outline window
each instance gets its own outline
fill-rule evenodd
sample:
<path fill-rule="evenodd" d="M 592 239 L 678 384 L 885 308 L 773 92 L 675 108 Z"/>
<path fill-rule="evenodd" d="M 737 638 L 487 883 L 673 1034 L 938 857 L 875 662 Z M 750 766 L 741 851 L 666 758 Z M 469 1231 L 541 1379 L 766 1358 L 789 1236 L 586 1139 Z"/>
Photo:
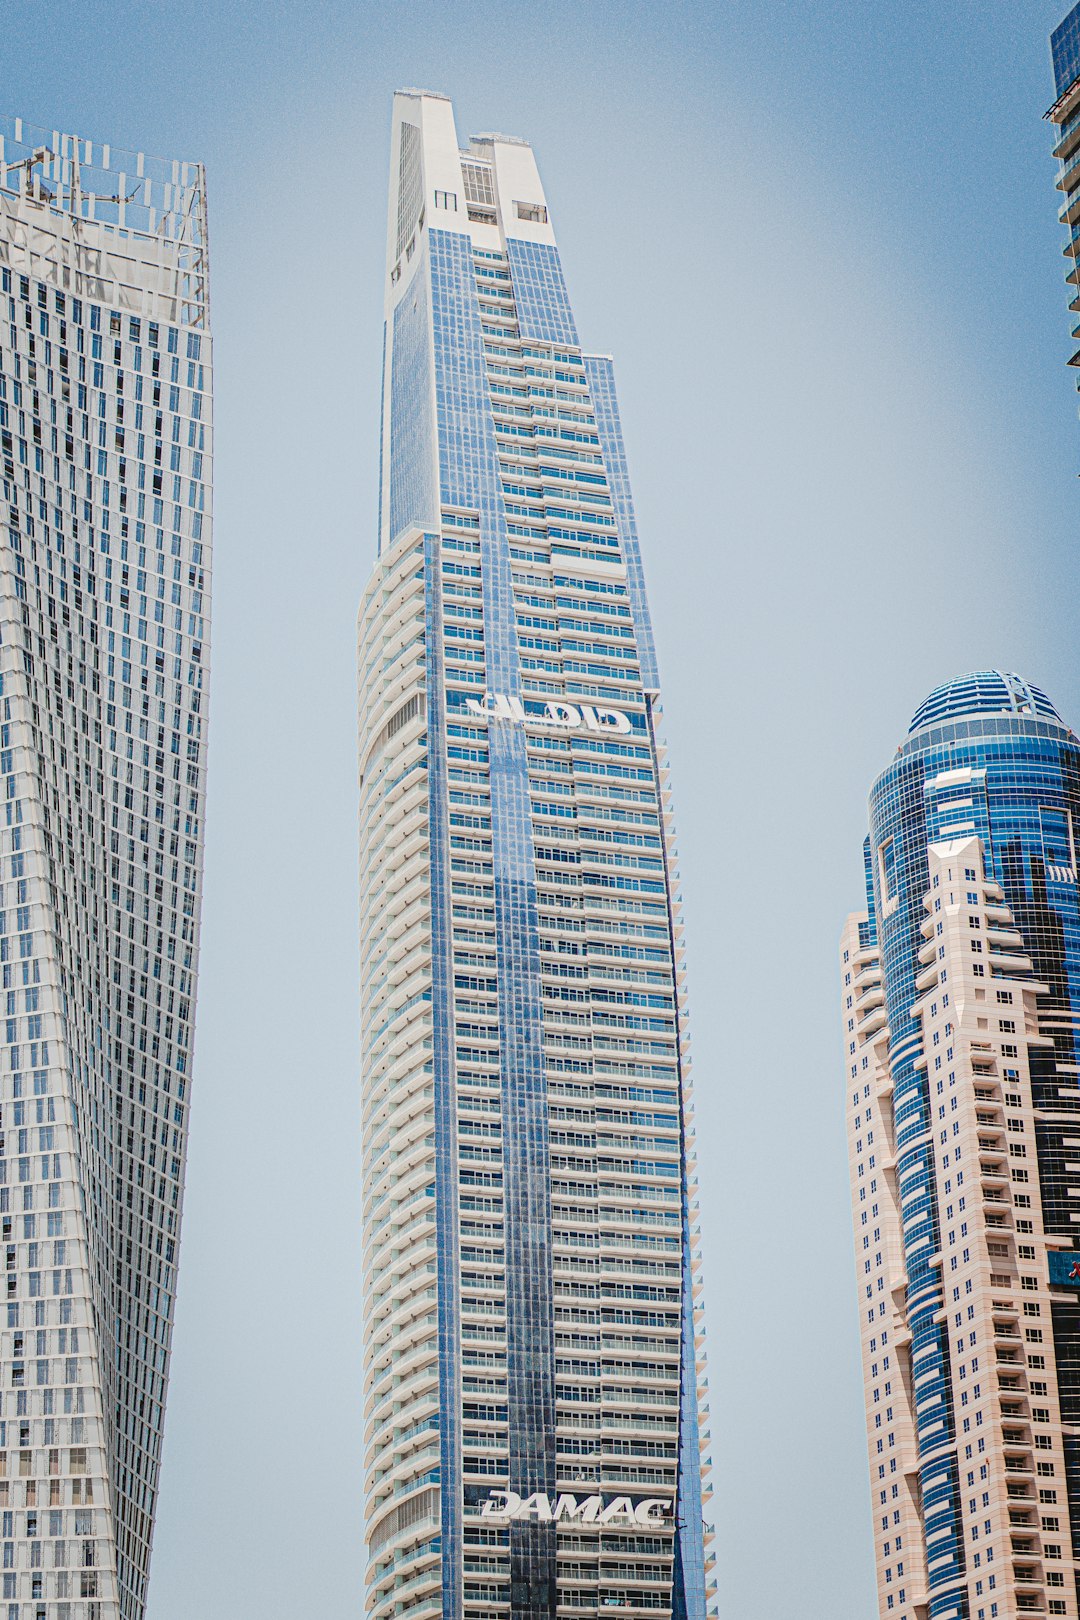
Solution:
<path fill-rule="evenodd" d="M 884 901 L 891 900 L 896 892 L 896 853 L 894 841 L 890 839 L 879 848 L 879 870 L 882 893 Z"/>
<path fill-rule="evenodd" d="M 457 211 L 457 194 L 454 192 L 435 190 L 435 204 L 436 208 L 441 208 L 448 211 Z"/>
<path fill-rule="evenodd" d="M 1072 869 L 1074 865 L 1073 840 L 1070 816 L 1067 811 L 1040 807 L 1045 856 L 1049 866 Z"/>
<path fill-rule="evenodd" d="M 548 223 L 548 212 L 545 206 L 540 204 L 515 201 L 515 211 L 518 219 L 531 223 L 544 224 Z"/>

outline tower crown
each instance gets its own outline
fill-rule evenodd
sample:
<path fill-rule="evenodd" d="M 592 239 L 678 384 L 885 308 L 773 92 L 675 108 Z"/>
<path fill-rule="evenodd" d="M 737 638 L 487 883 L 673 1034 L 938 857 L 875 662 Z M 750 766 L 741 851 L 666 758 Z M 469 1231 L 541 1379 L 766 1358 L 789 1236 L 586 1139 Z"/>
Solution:
<path fill-rule="evenodd" d="M 992 670 L 966 673 L 933 689 L 916 710 L 908 729 L 909 735 L 929 726 L 976 714 L 1009 714 L 1044 717 L 1063 724 L 1062 718 L 1044 691 L 1014 673 Z"/>

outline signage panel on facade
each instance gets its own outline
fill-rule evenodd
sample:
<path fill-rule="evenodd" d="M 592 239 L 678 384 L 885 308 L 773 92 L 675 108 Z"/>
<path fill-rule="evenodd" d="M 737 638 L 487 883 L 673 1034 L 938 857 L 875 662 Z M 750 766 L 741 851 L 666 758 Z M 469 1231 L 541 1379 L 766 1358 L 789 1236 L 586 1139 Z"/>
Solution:
<path fill-rule="evenodd" d="M 1050 1250 L 1048 1255 L 1049 1263 L 1049 1277 L 1051 1284 L 1080 1289 L 1080 1253 Z"/>
<path fill-rule="evenodd" d="M 631 717 L 621 710 L 584 704 L 575 704 L 559 700 L 549 700 L 542 705 L 535 703 L 529 705 L 520 698 L 500 693 L 486 692 L 483 698 L 466 698 L 465 709 L 469 714 L 485 719 L 506 720 L 543 728 L 567 731 L 582 730 L 628 736 L 632 729 Z"/>
<path fill-rule="evenodd" d="M 674 1504 L 672 1498 L 648 1497 L 636 1501 L 628 1496 L 608 1496 L 607 1500 L 599 1493 L 580 1495 L 561 1493 L 552 1498 L 543 1491 L 524 1496 L 509 1490 L 498 1489 L 492 1491 L 481 1507 L 481 1518 L 507 1523 L 511 1521 L 558 1522 L 603 1526 L 662 1526 L 670 1521 Z"/>

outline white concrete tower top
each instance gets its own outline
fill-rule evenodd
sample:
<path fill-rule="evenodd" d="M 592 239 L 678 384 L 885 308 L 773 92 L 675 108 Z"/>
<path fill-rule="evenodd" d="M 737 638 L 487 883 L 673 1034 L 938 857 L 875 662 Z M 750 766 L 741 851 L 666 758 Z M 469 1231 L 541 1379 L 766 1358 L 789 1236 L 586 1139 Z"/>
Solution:
<path fill-rule="evenodd" d="M 517 137 L 492 132 L 473 137 L 465 150 L 459 142 L 451 101 L 441 93 L 407 88 L 394 96 L 387 243 L 387 313 L 393 309 L 410 280 L 423 230 L 435 228 L 470 234 L 475 247 L 500 253 L 509 239 L 555 245 L 546 198 L 531 145 Z"/>

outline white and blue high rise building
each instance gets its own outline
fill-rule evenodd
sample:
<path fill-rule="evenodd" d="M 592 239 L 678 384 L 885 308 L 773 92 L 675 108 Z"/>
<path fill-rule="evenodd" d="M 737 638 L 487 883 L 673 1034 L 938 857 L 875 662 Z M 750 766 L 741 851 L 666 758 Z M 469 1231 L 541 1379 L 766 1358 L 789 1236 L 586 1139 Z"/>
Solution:
<path fill-rule="evenodd" d="M 697 1620 L 711 1610 L 702 1355 L 682 943 L 657 671 L 610 359 L 582 349 L 534 156 L 522 140 L 486 134 L 461 147 L 446 97 L 408 90 L 394 98 L 388 238 L 379 551 L 359 621 L 361 910 L 364 1167 L 367 1608 L 370 1615 L 489 1620 L 595 1616 L 597 1609 Z"/>
<path fill-rule="evenodd" d="M 0 1253 L 0 1614 L 7 1620 L 141 1620 L 145 1608 L 173 1324 L 187 1130 L 200 913 L 209 641 L 211 408 L 205 190 L 201 165 L 160 159 L 0 117 L 0 999 Z"/>

